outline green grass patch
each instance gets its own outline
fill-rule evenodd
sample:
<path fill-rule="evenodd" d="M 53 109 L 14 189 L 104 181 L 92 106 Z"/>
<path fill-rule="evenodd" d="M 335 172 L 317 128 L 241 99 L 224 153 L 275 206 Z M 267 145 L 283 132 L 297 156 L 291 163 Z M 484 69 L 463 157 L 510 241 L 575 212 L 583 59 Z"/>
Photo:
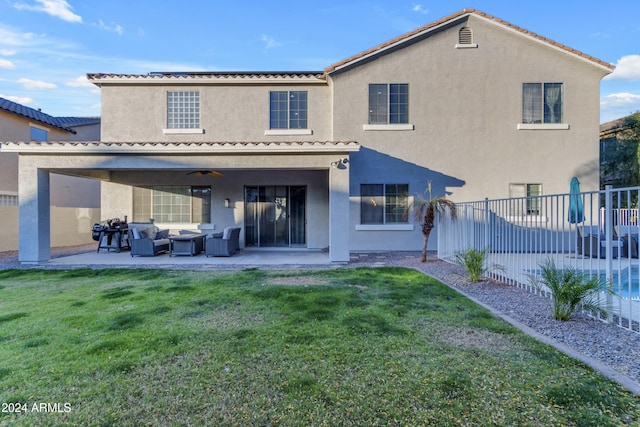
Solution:
<path fill-rule="evenodd" d="M 5 403 L 21 403 L 32 409 L 33 403 L 69 404 L 69 411 L 0 413 L 0 426 L 112 425 L 127 426 L 152 425 L 428 425 L 611 426 L 640 424 L 640 399 L 576 361 L 532 339 L 435 280 L 407 268 L 362 268 L 313 271 L 268 272 L 255 269 L 232 272 L 151 270 L 0 270 L 0 400 Z"/>

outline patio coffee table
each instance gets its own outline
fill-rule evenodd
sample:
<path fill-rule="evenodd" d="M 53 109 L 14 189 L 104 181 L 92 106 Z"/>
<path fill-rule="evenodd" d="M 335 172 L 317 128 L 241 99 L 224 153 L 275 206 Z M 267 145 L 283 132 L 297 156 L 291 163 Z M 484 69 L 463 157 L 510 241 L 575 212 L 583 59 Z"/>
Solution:
<path fill-rule="evenodd" d="M 184 255 L 193 256 L 203 251 L 204 247 L 204 243 L 206 236 L 205 234 L 186 234 L 182 235 L 169 237 L 169 252 L 170 256 Z"/>

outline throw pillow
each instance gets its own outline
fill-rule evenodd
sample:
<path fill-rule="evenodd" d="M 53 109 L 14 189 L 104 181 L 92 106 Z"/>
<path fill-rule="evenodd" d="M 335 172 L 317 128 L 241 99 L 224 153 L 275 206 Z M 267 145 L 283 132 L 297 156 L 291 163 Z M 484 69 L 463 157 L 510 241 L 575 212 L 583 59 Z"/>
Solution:
<path fill-rule="evenodd" d="M 169 230 L 165 230 L 167 229 L 163 230 L 159 230 L 156 235 L 156 239 L 164 239 L 168 238 L 169 234 Z"/>
<path fill-rule="evenodd" d="M 231 227 L 226 227 L 223 231 L 223 235 L 222 237 L 223 239 L 228 240 L 230 236 L 231 231 Z"/>
<path fill-rule="evenodd" d="M 137 229 L 139 228 L 133 228 L 132 230 L 133 238 L 136 239 L 140 239 L 141 237 L 140 232 L 141 231 Z"/>
<path fill-rule="evenodd" d="M 146 233 L 149 238 L 155 241 L 158 228 L 154 226 L 153 227 L 149 227 L 146 229 Z"/>

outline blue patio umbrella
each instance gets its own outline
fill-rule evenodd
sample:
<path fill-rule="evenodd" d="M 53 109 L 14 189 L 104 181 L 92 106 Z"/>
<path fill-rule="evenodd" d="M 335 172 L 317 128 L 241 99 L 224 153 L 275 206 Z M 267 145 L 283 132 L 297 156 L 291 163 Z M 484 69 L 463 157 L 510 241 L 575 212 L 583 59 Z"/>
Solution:
<path fill-rule="evenodd" d="M 579 181 L 577 177 L 572 177 L 570 184 L 570 191 L 569 202 L 568 219 L 569 223 L 580 223 L 584 221 L 584 212 L 582 198 L 580 194 L 580 185 Z"/>

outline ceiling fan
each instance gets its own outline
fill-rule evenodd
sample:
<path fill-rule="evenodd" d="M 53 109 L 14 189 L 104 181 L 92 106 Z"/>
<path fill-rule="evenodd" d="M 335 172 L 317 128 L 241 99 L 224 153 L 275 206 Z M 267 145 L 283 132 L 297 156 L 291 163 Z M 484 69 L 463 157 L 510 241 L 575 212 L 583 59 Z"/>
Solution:
<path fill-rule="evenodd" d="M 222 178 L 223 174 L 217 171 L 211 170 L 201 170 L 197 171 L 193 171 L 186 174 L 188 175 L 192 175 L 194 174 L 200 177 L 207 175 L 210 175 L 217 179 Z"/>

